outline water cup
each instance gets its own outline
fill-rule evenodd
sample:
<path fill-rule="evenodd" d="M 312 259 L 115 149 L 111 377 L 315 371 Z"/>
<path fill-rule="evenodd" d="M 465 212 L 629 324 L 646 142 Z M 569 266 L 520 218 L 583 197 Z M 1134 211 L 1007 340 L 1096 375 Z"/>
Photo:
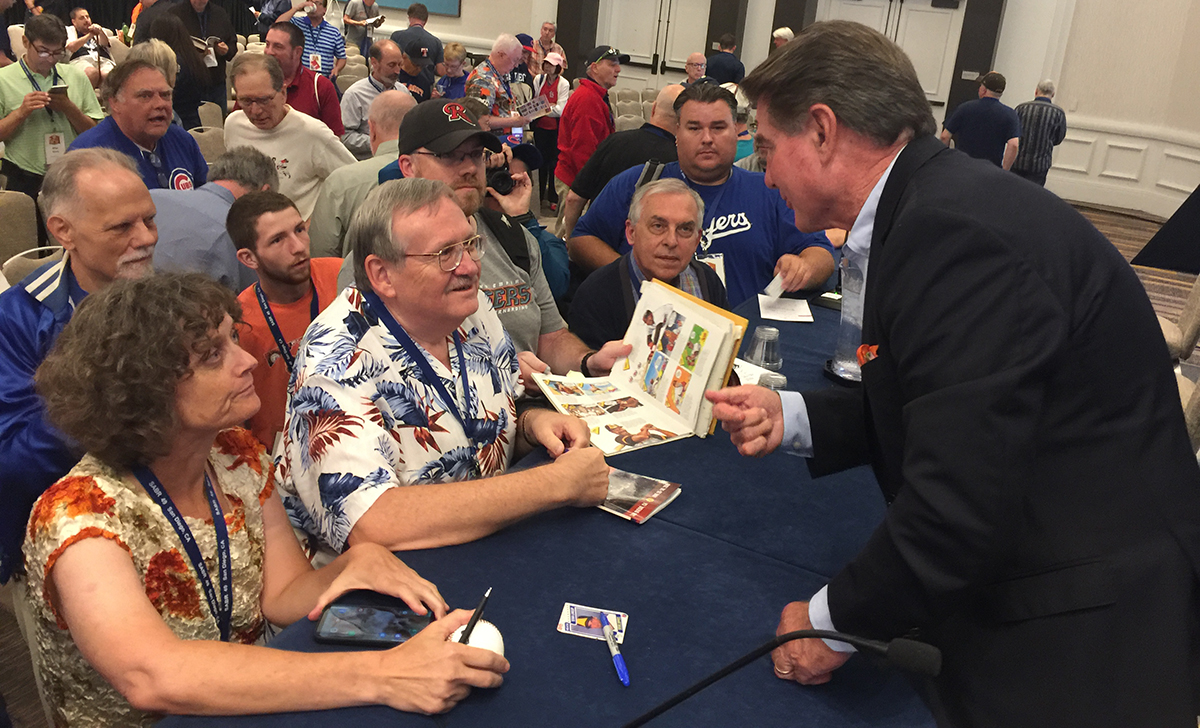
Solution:
<path fill-rule="evenodd" d="M 770 326 L 758 326 L 754 331 L 746 359 L 750 363 L 772 371 L 778 371 L 782 365 L 782 358 L 779 348 L 779 332 L 777 328 Z"/>
<path fill-rule="evenodd" d="M 783 374 L 773 373 L 762 374 L 758 382 L 758 385 L 774 391 L 782 391 L 787 389 L 787 379 Z"/>

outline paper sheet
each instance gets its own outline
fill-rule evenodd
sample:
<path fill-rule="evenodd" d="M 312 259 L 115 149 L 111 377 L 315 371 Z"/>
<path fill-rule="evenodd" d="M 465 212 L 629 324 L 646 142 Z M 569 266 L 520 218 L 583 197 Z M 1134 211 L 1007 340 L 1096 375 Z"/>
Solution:
<path fill-rule="evenodd" d="M 807 300 L 798 299 L 772 298 L 763 294 L 758 294 L 759 307 L 762 318 L 781 321 L 802 322 L 813 322 L 813 317 Z"/>

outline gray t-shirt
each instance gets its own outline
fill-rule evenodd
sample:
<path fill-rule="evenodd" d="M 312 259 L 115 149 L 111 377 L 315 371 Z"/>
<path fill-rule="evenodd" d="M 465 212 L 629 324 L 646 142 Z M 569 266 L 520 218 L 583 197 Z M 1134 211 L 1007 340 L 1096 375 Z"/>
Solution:
<path fill-rule="evenodd" d="M 349 0 L 345 7 L 344 16 L 356 20 L 362 21 L 377 17 L 380 13 L 378 2 L 373 3 L 370 7 L 366 6 L 364 0 Z M 346 42 L 360 46 L 365 35 L 373 37 L 374 28 L 344 24 Z"/>
<path fill-rule="evenodd" d="M 511 223 L 522 230 L 529 250 L 531 273 L 526 273 L 512 262 L 482 218 L 476 215 L 477 226 L 485 241 L 485 253 L 481 261 L 480 289 L 487 295 L 518 350 L 537 353 L 538 336 L 565 328 L 542 268 L 540 247 L 530 233 L 517 223 Z"/>

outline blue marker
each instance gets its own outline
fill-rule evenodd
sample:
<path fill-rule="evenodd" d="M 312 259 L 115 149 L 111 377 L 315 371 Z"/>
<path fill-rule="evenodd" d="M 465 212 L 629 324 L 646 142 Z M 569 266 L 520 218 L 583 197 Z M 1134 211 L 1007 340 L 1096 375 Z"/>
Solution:
<path fill-rule="evenodd" d="M 624 686 L 630 686 L 630 681 L 629 674 L 622 655 L 621 655 L 615 633 L 606 613 L 602 612 L 600 614 L 602 622 L 604 635 L 617 673 L 620 680 Z"/>

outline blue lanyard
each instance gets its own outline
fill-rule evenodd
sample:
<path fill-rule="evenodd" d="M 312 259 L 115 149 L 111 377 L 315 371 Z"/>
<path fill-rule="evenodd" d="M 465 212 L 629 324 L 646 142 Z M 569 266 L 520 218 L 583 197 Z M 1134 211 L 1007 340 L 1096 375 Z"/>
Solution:
<path fill-rule="evenodd" d="M 206 493 L 215 528 L 220 586 L 220 601 L 214 587 L 209 572 L 190 529 L 160 482 L 150 469 L 144 466 L 138 466 L 133 469 L 134 474 L 174 528 L 194 568 L 202 586 L 212 614 L 218 625 L 222 641 L 229 642 L 232 616 L 232 579 L 230 542 L 222 510 L 207 472 L 204 477 Z"/>
<path fill-rule="evenodd" d="M 35 91 L 42 92 L 40 86 L 26 64 L 24 58 L 20 58 L 18 62 Z M 58 85 L 60 79 L 57 73 L 56 63 L 51 70 L 51 75 L 52 85 Z M 52 120 L 55 118 L 54 112 L 47 106 L 46 110 Z"/>
<path fill-rule="evenodd" d="M 284 360 L 289 374 L 294 370 L 295 357 L 290 350 L 290 345 L 283 335 L 260 283 L 255 283 L 254 288 L 257 300 L 268 327 Z M 310 322 L 316 318 L 319 313 L 319 301 L 316 286 L 312 282 L 312 297 L 310 305 Z"/>
<path fill-rule="evenodd" d="M 471 443 L 470 447 L 473 458 L 476 451 L 474 441 L 479 425 L 479 420 L 465 418 L 458 408 L 458 403 L 449 393 L 424 354 L 403 328 L 399 325 L 385 305 L 374 292 L 363 293 L 368 307 L 385 326 L 419 368 L 427 383 L 434 389 L 437 396 L 459 422 Z M 463 354 L 462 343 L 456 330 L 453 337 L 457 353 L 464 395 L 467 404 L 468 412 L 472 411 L 466 361 Z"/>
<path fill-rule="evenodd" d="M 491 69 L 493 73 L 499 80 L 507 95 L 510 102 L 515 100 L 509 83 L 505 76 L 499 74 L 495 66 L 491 63 L 490 58 L 484 61 Z"/>
<path fill-rule="evenodd" d="M 382 85 L 377 83 L 375 79 L 370 75 L 368 75 L 367 78 L 372 87 L 375 88 L 378 93 L 382 94 L 385 90 Z"/>
<path fill-rule="evenodd" d="M 208 14 L 209 10 L 206 6 L 204 11 L 201 13 L 197 13 L 199 28 L 200 26 L 200 34 L 207 44 L 207 36 Z"/>

